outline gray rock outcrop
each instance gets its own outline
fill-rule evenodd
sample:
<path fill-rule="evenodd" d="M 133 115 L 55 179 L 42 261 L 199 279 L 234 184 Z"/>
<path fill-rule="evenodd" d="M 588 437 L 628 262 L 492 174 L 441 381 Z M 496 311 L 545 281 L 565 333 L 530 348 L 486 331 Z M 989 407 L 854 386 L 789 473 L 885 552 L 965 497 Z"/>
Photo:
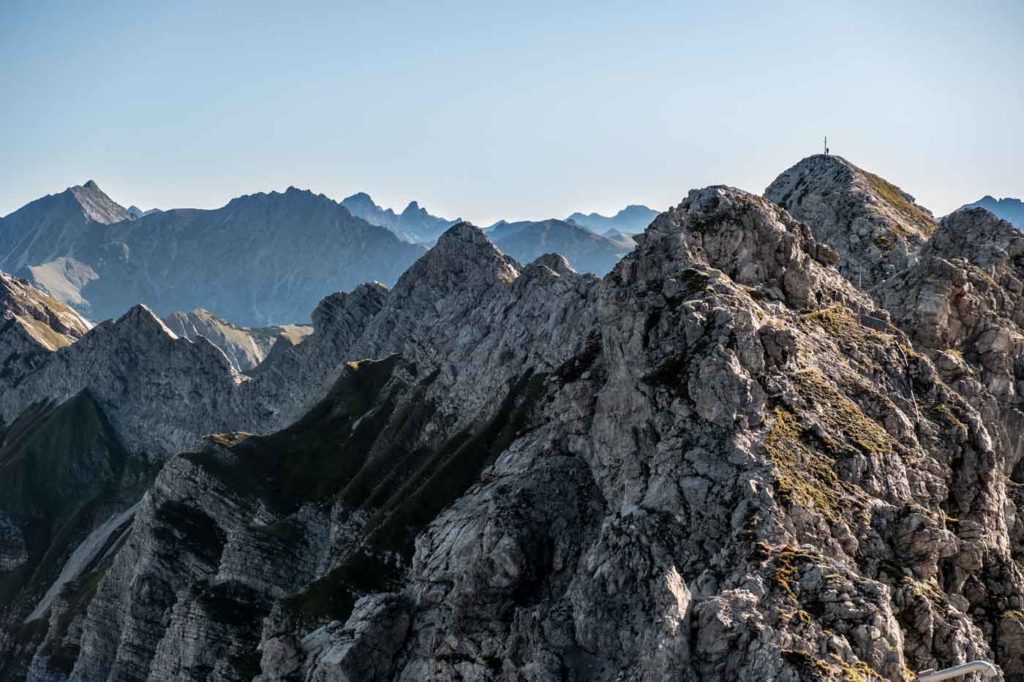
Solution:
<path fill-rule="evenodd" d="M 816 155 L 805 159 L 780 175 L 765 191 L 764 196 L 783 207 L 794 217 L 811 225 L 817 238 L 833 247 L 839 255 L 838 269 L 859 287 L 869 288 L 913 263 L 917 253 L 936 228 L 932 213 L 914 203 L 914 198 L 886 180 L 860 168 L 838 156 Z"/>
<path fill-rule="evenodd" d="M 337 383 L 301 419 L 276 435 L 217 435 L 200 451 L 171 458 L 142 502 L 121 548 L 109 558 L 88 599 L 75 584 L 56 600 L 28 670 L 31 679 L 542 679 L 914 679 L 910 671 L 993 657 L 1010 678 L 1024 674 L 1015 643 L 1021 602 L 1006 457 L 984 406 L 900 329 L 896 302 L 882 310 L 831 266 L 841 257 L 808 226 L 764 199 L 725 186 L 698 190 L 653 222 L 632 252 L 603 280 L 576 274 L 556 255 L 519 267 L 470 225 L 456 225 L 388 291 L 370 289 L 340 298 L 338 353 L 350 360 Z"/>
<path fill-rule="evenodd" d="M 276 343 L 280 342 L 287 346 L 295 346 L 312 332 L 312 327 L 307 325 L 283 325 L 266 327 L 248 328 L 223 320 L 209 311 L 200 308 L 189 312 L 178 312 L 163 319 L 168 328 L 178 336 L 194 341 L 199 336 L 204 337 L 224 352 L 232 366 L 239 372 L 251 371 L 266 358 Z"/>
<path fill-rule="evenodd" d="M 89 331 L 91 325 L 75 311 L 52 297 L 30 286 L 27 281 L 0 272 L 0 374 L 9 377 L 25 374 L 38 365 L 47 354 L 69 345 Z"/>

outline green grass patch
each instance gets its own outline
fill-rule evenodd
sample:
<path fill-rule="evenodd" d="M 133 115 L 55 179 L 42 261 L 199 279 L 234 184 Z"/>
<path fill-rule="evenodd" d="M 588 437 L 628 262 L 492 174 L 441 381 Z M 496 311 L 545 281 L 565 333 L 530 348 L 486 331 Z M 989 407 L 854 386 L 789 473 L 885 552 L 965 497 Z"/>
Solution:
<path fill-rule="evenodd" d="M 913 232 L 918 232 L 929 237 L 936 230 L 936 225 L 933 219 L 920 207 L 913 203 L 910 197 L 897 187 L 879 176 L 862 170 L 870 186 L 883 200 L 897 211 L 903 219 L 906 225 L 900 236 L 905 237 L 911 233 L 905 227 L 909 226 Z"/>

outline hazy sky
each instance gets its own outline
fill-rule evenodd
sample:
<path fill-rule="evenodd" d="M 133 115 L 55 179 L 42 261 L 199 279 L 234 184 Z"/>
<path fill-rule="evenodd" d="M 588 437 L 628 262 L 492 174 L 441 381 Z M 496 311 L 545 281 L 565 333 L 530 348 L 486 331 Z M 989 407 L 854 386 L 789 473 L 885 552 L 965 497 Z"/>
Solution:
<path fill-rule="evenodd" d="M 985 194 L 1024 196 L 1024 2 L 699 2 L 511 2 L 63 2 L 0 0 L 0 215 L 35 198 L 93 178 L 117 201 L 143 207 L 220 206 L 233 196 L 295 185 L 340 198 L 361 189 L 397 209 L 413 198 L 435 213 L 485 224 L 497 219 L 563 216 L 575 210 L 609 212 L 638 201 L 660 208 L 676 203 L 693 187 L 725 183 L 760 193 L 780 171 L 819 149 L 826 133 L 835 152 L 894 181 L 939 215 Z"/>

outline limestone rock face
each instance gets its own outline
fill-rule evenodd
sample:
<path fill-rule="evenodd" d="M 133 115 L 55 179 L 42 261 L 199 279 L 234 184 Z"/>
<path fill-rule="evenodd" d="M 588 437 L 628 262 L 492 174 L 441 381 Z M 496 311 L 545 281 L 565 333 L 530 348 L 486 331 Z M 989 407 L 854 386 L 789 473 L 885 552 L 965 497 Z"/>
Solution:
<path fill-rule="evenodd" d="M 17 376 L 31 371 L 50 353 L 71 344 L 87 332 L 92 326 L 75 311 L 52 297 L 30 286 L 27 281 L 0 272 L 0 373 L 6 376 Z"/>
<path fill-rule="evenodd" d="M 479 229 L 466 225 L 453 228 L 396 286 L 356 342 L 364 347 L 350 352 L 388 358 L 351 364 L 325 398 L 293 426 L 270 437 L 218 436 L 202 452 L 171 459 L 137 513 L 131 537 L 111 564 L 82 625 L 80 651 L 72 677 L 161 675 L 187 679 L 208 674 L 241 675 L 265 665 L 268 671 L 304 667 L 323 680 L 343 670 L 352 678 L 391 671 L 391 662 L 371 638 L 406 634 L 389 614 L 396 609 L 410 615 L 408 598 L 383 596 L 361 603 L 362 624 L 312 637 L 308 656 L 298 641 L 331 615 L 347 618 L 363 581 L 384 586 L 398 580 L 412 560 L 415 532 L 464 492 L 529 422 L 546 375 L 572 364 L 594 341 L 568 332 L 591 325 L 596 279 L 573 273 L 562 258 L 547 257 L 522 269 L 491 246 Z M 356 302 L 344 298 L 325 304 L 317 318 L 340 329 L 357 329 Z M 43 652 L 68 635 L 52 617 Z M 262 636 L 250 628 L 266 615 L 269 623 L 261 656 L 255 646 Z M 369 288 L 359 292 L 364 311 L 384 290 Z M 53 668 L 41 654 L 33 664 L 39 676 Z M 193 623 L 210 623 L 197 633 Z"/>
<path fill-rule="evenodd" d="M 68 345 L 79 338 L 92 327 L 83 317 L 51 296 L 32 288 L 27 281 L 0 272 L 0 313 L 4 322 L 13 321 L 23 327 L 47 350 L 53 350 Z"/>
<path fill-rule="evenodd" d="M 312 327 L 305 325 L 285 325 L 265 327 L 247 328 L 227 321 L 204 309 L 197 309 L 190 312 L 179 312 L 167 317 L 163 321 L 177 336 L 193 340 L 200 336 L 204 337 L 223 351 L 236 371 L 245 372 L 253 369 L 265 359 L 276 343 L 281 342 L 286 346 L 293 346 L 300 342 L 312 332 Z"/>
<path fill-rule="evenodd" d="M 870 287 L 912 264 L 917 253 L 936 227 L 932 213 L 914 203 L 914 198 L 886 180 L 860 168 L 838 156 L 814 155 L 803 160 L 779 176 L 765 191 L 765 197 L 783 207 L 794 217 L 808 224 L 818 239 L 832 246 L 839 254 L 838 269 L 859 287 Z"/>
<path fill-rule="evenodd" d="M 975 542 L 973 550 L 960 555 L 949 579 L 971 584 L 964 592 L 972 617 L 995 642 L 998 657 L 1005 660 L 1006 671 L 1020 671 L 1020 657 L 1016 645 L 1021 627 L 1016 608 L 1002 605 L 992 608 L 992 599 L 1018 600 L 1024 589 L 1020 560 L 1024 557 L 1024 532 L 1020 511 L 1024 506 L 1019 483 L 1024 480 L 1021 439 L 1024 417 L 1021 389 L 1024 385 L 1024 308 L 1021 301 L 1024 277 L 1024 239 L 1017 229 L 983 209 L 967 208 L 946 217 L 922 253 L 917 264 L 876 289 L 877 298 L 892 314 L 892 319 L 910 332 L 918 349 L 932 357 L 940 376 L 979 412 L 992 439 L 996 470 L 1003 474 L 990 484 L 971 476 L 954 481 L 951 494 L 963 499 L 977 498 L 983 491 L 993 496 L 987 513 L 973 523 L 971 532 L 986 540 L 993 529 L 999 529 L 997 551 L 993 551 L 992 540 Z"/>
<path fill-rule="evenodd" d="M 334 294 L 322 300 L 312 314 L 313 332 L 297 344 L 276 342 L 264 362 L 250 370 L 253 380 L 241 386 L 238 411 L 244 416 L 238 427 L 257 432 L 270 432 L 284 427 L 323 397 L 352 355 L 350 350 L 371 321 L 380 311 L 387 297 L 388 289 L 380 283 L 361 285 L 351 292 Z"/>
<path fill-rule="evenodd" d="M 40 401 L 62 402 L 88 389 L 112 422 L 130 451 L 147 459 L 158 460 L 194 445 L 201 434 L 235 427 L 232 401 L 239 378 L 221 351 L 201 337 L 196 344 L 177 337 L 146 307 L 137 306 L 117 320 L 102 323 L 73 344 L 48 355 L 38 367 L 21 375 L 0 378 L 0 419 L 10 422 L 31 405 Z"/>
<path fill-rule="evenodd" d="M 7 651 L 21 652 L 29 679 L 489 680 L 914 679 L 911 671 L 992 657 L 1010 678 L 1024 674 L 1019 650 L 1022 599 L 1012 458 L 1006 452 L 1012 396 L 979 379 L 985 371 L 1014 372 L 1014 328 L 985 336 L 986 323 L 963 336 L 902 332 L 915 317 L 919 291 L 953 292 L 936 284 L 953 251 L 979 240 L 957 234 L 980 229 L 987 243 L 950 283 L 984 275 L 1008 290 L 1016 246 L 1001 227 L 972 214 L 948 218 L 914 269 L 872 292 L 884 309 L 833 267 L 842 252 L 774 202 L 727 187 L 699 189 L 654 221 L 631 252 L 602 280 L 573 272 L 564 259 L 547 254 L 524 267 L 501 253 L 473 225 L 457 224 L 389 290 L 372 286 L 325 300 L 315 316 L 316 331 L 301 344 L 273 351 L 248 381 L 230 387 L 236 416 L 262 395 L 268 421 L 285 418 L 270 403 L 299 405 L 303 391 L 290 375 L 341 373 L 287 429 L 264 435 L 227 433 L 210 437 L 202 448 L 170 458 L 139 506 L 129 529 L 86 580 L 78 578 L 56 597 L 30 648 L 7 633 Z M 929 347 L 948 340 L 965 346 L 959 354 Z M 977 360 L 965 349 L 985 337 Z M 235 377 L 221 355 L 221 376 Z"/>

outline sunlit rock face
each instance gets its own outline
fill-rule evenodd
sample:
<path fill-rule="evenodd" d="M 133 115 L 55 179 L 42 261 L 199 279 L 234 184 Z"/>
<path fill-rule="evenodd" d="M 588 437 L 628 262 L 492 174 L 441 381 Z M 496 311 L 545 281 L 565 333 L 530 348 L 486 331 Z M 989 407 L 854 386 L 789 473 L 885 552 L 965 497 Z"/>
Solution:
<path fill-rule="evenodd" d="M 838 156 L 816 155 L 805 159 L 780 175 L 766 190 L 764 196 L 783 207 L 794 217 L 807 223 L 814 231 L 816 238 L 831 245 L 839 253 L 838 269 L 859 287 L 870 287 L 912 264 L 921 247 L 935 230 L 936 224 L 931 213 L 914 202 L 914 198 L 885 179 L 858 167 Z"/>
<path fill-rule="evenodd" d="M 224 395 L 201 410 L 232 426 L 200 443 L 168 457 L 140 502 L 100 516 L 77 547 L 92 548 L 109 527 L 110 546 L 61 589 L 38 620 L 7 625 L 0 640 L 6 675 L 31 679 L 488 680 L 915 679 L 915 671 L 987 657 L 1011 679 L 1024 675 L 1019 649 L 1023 586 L 1019 555 L 1017 421 L 1017 236 L 982 212 L 959 212 L 935 228 L 883 210 L 845 222 L 902 235 L 907 257 L 885 260 L 860 289 L 850 269 L 868 257 L 825 212 L 793 216 L 784 201 L 717 185 L 695 191 L 653 221 L 631 251 L 603 279 L 577 273 L 557 254 L 518 264 L 470 224 L 456 224 L 390 288 L 370 285 L 323 300 L 314 316 L 314 332 L 298 344 L 279 345 L 244 378 L 215 347 L 178 339 L 143 309 L 120 322 L 164 352 L 209 365 L 218 385 L 189 388 L 189 400 Z M 854 196 L 865 176 L 842 160 L 814 158 L 796 166 L 825 174 Z M 0 517 L 4 565 L 18 565 L 30 544 L 20 525 Z M 65 351 L 91 352 L 95 329 Z M 110 423 L 121 430 L 127 423 L 111 398 Z"/>
<path fill-rule="evenodd" d="M 310 325 L 281 325 L 265 327 L 247 328 L 222 319 L 212 312 L 200 308 L 189 312 L 178 312 L 162 320 L 176 335 L 193 341 L 200 336 L 204 337 L 224 352 L 234 369 L 240 372 L 246 372 L 261 364 L 279 341 L 284 347 L 296 345 L 312 333 L 313 329 Z"/>

